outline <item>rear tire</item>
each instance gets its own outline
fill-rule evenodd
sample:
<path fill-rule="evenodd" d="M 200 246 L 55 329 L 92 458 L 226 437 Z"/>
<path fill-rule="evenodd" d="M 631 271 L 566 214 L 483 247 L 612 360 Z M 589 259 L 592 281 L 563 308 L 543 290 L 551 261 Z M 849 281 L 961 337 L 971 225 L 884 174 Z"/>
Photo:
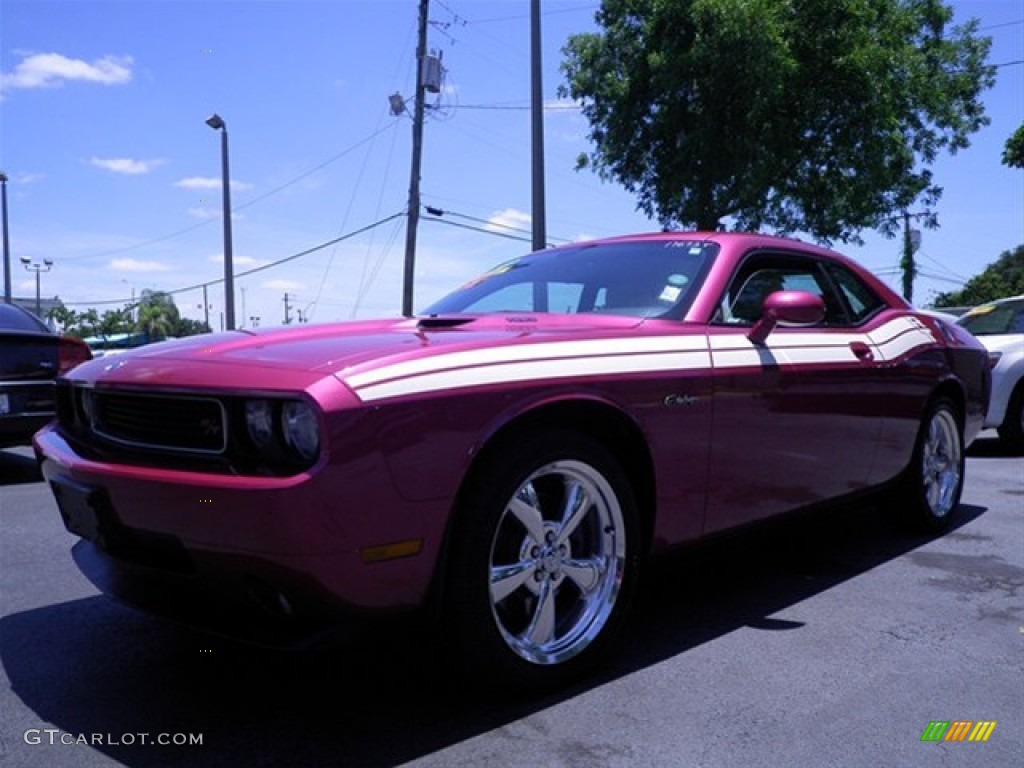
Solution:
<path fill-rule="evenodd" d="M 564 429 L 549 429 L 517 436 L 494 450 L 463 496 L 453 534 L 441 634 L 442 643 L 456 654 L 456 663 L 472 668 L 475 680 L 517 689 L 534 690 L 565 685 L 605 657 L 621 625 L 636 584 L 640 550 L 638 516 L 631 487 L 618 461 L 602 445 L 583 433 Z"/>
<path fill-rule="evenodd" d="M 945 530 L 950 526 L 961 497 L 964 480 L 965 458 L 963 428 L 954 404 L 942 397 L 930 405 L 922 422 L 911 462 L 904 477 L 901 498 L 908 521 L 917 527 L 933 532 Z"/>

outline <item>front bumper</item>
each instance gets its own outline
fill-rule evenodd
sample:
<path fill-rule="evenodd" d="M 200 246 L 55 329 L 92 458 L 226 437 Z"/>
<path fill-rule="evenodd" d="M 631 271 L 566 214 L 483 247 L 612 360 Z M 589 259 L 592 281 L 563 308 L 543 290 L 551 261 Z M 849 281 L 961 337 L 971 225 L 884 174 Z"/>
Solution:
<path fill-rule="evenodd" d="M 399 504 L 383 467 L 375 471 L 367 464 L 354 480 L 328 466 L 294 478 L 241 477 L 93 462 L 78 455 L 54 424 L 38 433 L 34 442 L 43 473 L 52 489 L 66 528 L 82 539 L 74 548 L 75 562 L 98 589 L 116 599 L 150 612 L 229 636 L 270 645 L 296 646 L 350 625 L 354 616 L 386 615 L 408 611 L 424 602 L 433 572 L 440 538 L 422 527 L 437 516 L 415 514 Z M 417 536 L 425 542 L 419 555 L 382 562 L 366 562 L 365 548 Z"/>

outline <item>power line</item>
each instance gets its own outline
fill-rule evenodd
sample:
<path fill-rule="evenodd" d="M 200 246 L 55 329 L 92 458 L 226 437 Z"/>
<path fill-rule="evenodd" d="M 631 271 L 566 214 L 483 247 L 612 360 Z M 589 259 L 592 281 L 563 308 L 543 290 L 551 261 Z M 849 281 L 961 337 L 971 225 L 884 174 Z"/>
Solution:
<path fill-rule="evenodd" d="M 371 230 L 407 214 L 403 211 L 392 215 L 354 231 L 281 259 L 235 274 L 235 278 L 242 278 L 290 262 Z M 158 292 L 169 295 L 175 295 L 196 290 L 205 286 L 217 285 L 223 282 L 223 277 L 175 289 Z M 65 305 L 74 306 L 90 305 L 98 306 L 128 303 L 128 299 L 64 302 Z"/>
<path fill-rule="evenodd" d="M 468 230 L 491 235 L 522 242 L 532 243 L 532 238 L 519 236 L 491 230 L 448 220 L 439 218 L 430 218 L 425 220 Z"/>
<path fill-rule="evenodd" d="M 557 14 L 573 13 L 586 10 L 597 11 L 600 7 L 592 3 L 588 4 L 569 8 L 542 11 L 541 16 L 549 16 Z M 469 23 L 474 24 L 499 22 L 520 20 L 529 18 L 529 14 L 521 14 L 519 15 L 470 20 Z"/>
<path fill-rule="evenodd" d="M 342 151 L 286 182 L 253 199 L 232 208 L 232 212 L 240 211 L 253 205 L 295 184 L 354 151 L 386 131 L 395 127 L 396 123 L 390 123 L 386 126 L 378 130 Z M 99 258 L 126 252 L 169 240 L 221 220 L 223 216 L 219 216 L 164 235 L 132 245 L 106 251 L 70 258 L 76 261 Z"/>
<path fill-rule="evenodd" d="M 978 31 L 987 31 L 987 30 L 1019 25 L 1024 24 L 1024 19 L 1019 19 L 1019 20 L 1002 23 L 991 25 L 984 27 L 980 27 Z"/>
<path fill-rule="evenodd" d="M 453 211 L 441 209 L 431 206 L 425 206 L 425 210 L 429 213 L 435 216 L 441 216 L 446 215 L 461 218 L 479 223 L 484 224 L 490 227 L 498 227 L 523 234 L 532 235 L 532 230 L 527 229 L 514 226 Z M 548 240 L 556 240 L 565 243 L 573 242 L 570 238 L 549 237 Z"/>

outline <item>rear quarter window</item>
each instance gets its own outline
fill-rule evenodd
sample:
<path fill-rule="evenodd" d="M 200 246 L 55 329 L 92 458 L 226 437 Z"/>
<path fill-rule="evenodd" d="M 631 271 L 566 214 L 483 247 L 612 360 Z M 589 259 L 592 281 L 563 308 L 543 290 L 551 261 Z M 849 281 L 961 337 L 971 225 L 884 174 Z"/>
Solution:
<path fill-rule="evenodd" d="M 843 296 L 848 306 L 852 323 L 856 325 L 866 320 L 886 306 L 884 300 L 857 275 L 842 264 L 827 264 L 827 270 Z"/>

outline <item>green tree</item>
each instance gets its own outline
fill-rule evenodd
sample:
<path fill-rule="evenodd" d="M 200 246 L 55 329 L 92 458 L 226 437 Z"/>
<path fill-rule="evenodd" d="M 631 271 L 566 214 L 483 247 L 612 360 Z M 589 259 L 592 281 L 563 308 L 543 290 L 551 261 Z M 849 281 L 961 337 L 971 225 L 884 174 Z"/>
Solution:
<path fill-rule="evenodd" d="M 941 193 L 928 167 L 942 151 L 966 148 L 969 135 L 988 122 L 978 95 L 993 83 L 995 69 L 985 64 L 991 40 L 977 36 L 977 21 L 951 28 L 952 9 L 938 0 L 603 0 L 596 17 L 602 31 L 572 36 L 564 50 L 567 85 L 561 90 L 581 102 L 595 149 L 579 161 L 636 194 L 639 208 L 665 225 L 718 229 L 727 218 L 739 229 L 808 232 L 822 240 L 858 240 L 858 230 L 874 226 L 892 235 L 891 217 L 909 207 L 929 211 Z"/>
<path fill-rule="evenodd" d="M 138 314 L 135 326 L 136 331 L 146 333 L 149 341 L 158 341 L 174 335 L 174 331 L 180 321 L 180 315 L 172 296 L 166 292 L 147 290 L 143 291 L 137 307 Z"/>
<path fill-rule="evenodd" d="M 100 320 L 98 313 L 95 309 L 91 308 L 78 314 L 76 331 L 81 338 L 85 338 L 96 335 Z"/>
<path fill-rule="evenodd" d="M 979 274 L 969 280 L 962 290 L 938 294 L 933 303 L 936 308 L 967 306 L 975 306 L 1005 297 L 1024 294 L 1024 245 L 1020 245 L 1011 251 L 1004 251 L 998 259 Z"/>
<path fill-rule="evenodd" d="M 126 333 L 131 330 L 131 315 L 130 310 L 124 309 L 119 310 L 106 310 L 100 318 L 96 330 L 97 334 L 108 337 L 117 334 Z"/>
<path fill-rule="evenodd" d="M 204 322 L 189 318 L 181 317 L 173 335 L 177 337 L 183 337 L 211 332 L 210 327 Z"/>
<path fill-rule="evenodd" d="M 63 333 L 67 333 L 73 329 L 78 322 L 78 313 L 74 310 L 67 307 L 62 304 L 55 307 L 51 308 L 47 314 L 47 318 L 57 324 Z"/>
<path fill-rule="evenodd" d="M 1024 168 L 1024 124 L 1022 124 L 1010 137 L 1007 141 L 1002 158 L 1003 164 L 1014 168 Z"/>

